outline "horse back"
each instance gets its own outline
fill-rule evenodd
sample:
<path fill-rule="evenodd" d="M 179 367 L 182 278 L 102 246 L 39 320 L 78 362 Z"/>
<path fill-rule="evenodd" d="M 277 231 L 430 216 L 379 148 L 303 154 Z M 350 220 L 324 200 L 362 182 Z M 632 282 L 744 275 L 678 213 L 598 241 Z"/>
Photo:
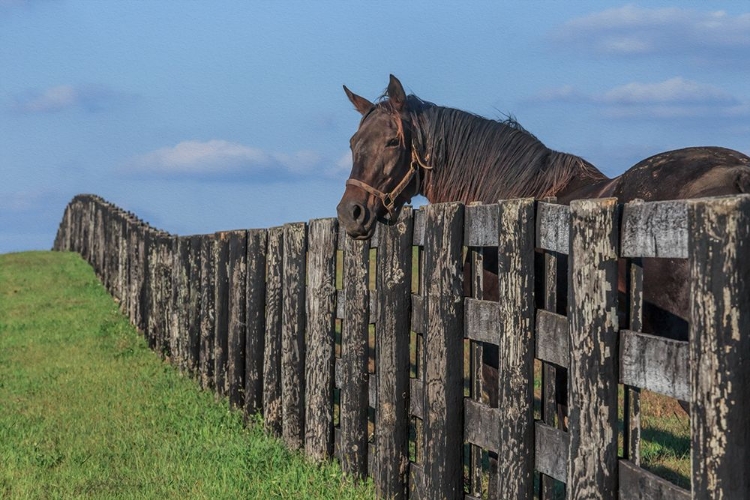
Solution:
<path fill-rule="evenodd" d="M 734 194 L 750 192 L 750 157 L 734 150 L 716 147 L 693 147 L 660 153 L 640 162 L 620 176 L 614 184 L 609 195 L 616 197 L 623 203 L 636 199 L 647 201 L 656 201 L 693 198 Z"/>

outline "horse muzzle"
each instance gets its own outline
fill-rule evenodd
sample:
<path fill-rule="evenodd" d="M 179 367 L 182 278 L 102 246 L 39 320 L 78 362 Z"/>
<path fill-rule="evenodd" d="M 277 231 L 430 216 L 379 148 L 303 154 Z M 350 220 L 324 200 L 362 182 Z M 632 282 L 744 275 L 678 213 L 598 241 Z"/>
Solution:
<path fill-rule="evenodd" d="M 375 223 L 377 218 L 367 205 L 366 200 L 357 200 L 348 188 L 337 207 L 337 213 L 339 222 L 344 228 L 349 236 L 355 239 L 362 240 L 366 240 L 372 237 L 376 227 Z"/>

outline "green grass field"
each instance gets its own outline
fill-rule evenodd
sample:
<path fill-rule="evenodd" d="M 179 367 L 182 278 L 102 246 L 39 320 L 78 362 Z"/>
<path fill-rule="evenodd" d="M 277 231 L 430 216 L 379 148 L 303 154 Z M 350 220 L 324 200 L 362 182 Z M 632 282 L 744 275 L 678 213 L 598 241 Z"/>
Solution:
<path fill-rule="evenodd" d="M 121 314 L 88 265 L 78 255 L 69 253 L 36 252 L 0 255 L 0 498 L 181 498 L 275 498 L 356 499 L 375 498 L 371 485 L 354 485 L 345 479 L 335 464 L 314 465 L 297 453 L 287 452 L 279 442 L 266 436 L 258 425 L 244 426 L 240 414 L 228 411 L 226 401 L 216 402 L 213 395 L 199 390 L 197 384 L 160 360 Z"/>

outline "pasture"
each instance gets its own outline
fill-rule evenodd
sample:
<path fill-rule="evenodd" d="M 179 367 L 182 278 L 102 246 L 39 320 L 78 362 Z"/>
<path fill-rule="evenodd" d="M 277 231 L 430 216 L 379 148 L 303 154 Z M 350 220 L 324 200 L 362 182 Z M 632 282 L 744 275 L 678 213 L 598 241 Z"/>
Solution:
<path fill-rule="evenodd" d="M 288 451 L 278 440 L 268 437 L 255 418 L 246 426 L 240 413 L 229 410 L 226 401 L 199 389 L 197 383 L 157 357 L 120 311 L 87 264 L 75 253 L 38 252 L 0 255 L 0 498 L 260 498 L 362 499 L 375 498 L 368 484 L 354 485 L 344 479 L 336 463 L 311 464 L 301 454 Z"/>

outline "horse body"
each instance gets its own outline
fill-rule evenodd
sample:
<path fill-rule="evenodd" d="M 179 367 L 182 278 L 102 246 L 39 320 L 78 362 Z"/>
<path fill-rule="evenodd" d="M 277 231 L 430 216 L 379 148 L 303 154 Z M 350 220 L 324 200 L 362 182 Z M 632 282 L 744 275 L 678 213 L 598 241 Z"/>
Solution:
<path fill-rule="evenodd" d="M 611 179 L 580 157 L 551 150 L 512 120 L 494 121 L 458 110 L 439 106 L 406 95 L 400 82 L 392 76 L 386 95 L 380 102 L 374 104 L 344 88 L 350 100 L 363 117 L 358 130 L 352 138 L 353 169 L 338 210 L 339 221 L 353 238 L 367 239 L 373 234 L 375 220 L 398 216 L 398 210 L 416 194 L 422 194 L 432 203 L 452 201 L 494 203 L 501 199 L 524 197 L 541 198 L 555 196 L 560 204 L 584 198 L 616 197 L 622 203 L 638 199 L 653 201 L 683 199 L 750 192 L 750 158 L 740 152 L 718 147 L 687 148 L 658 154 L 640 162 L 619 177 Z M 688 313 L 687 264 L 675 259 L 644 259 L 644 331 L 679 339 L 687 339 Z"/>

